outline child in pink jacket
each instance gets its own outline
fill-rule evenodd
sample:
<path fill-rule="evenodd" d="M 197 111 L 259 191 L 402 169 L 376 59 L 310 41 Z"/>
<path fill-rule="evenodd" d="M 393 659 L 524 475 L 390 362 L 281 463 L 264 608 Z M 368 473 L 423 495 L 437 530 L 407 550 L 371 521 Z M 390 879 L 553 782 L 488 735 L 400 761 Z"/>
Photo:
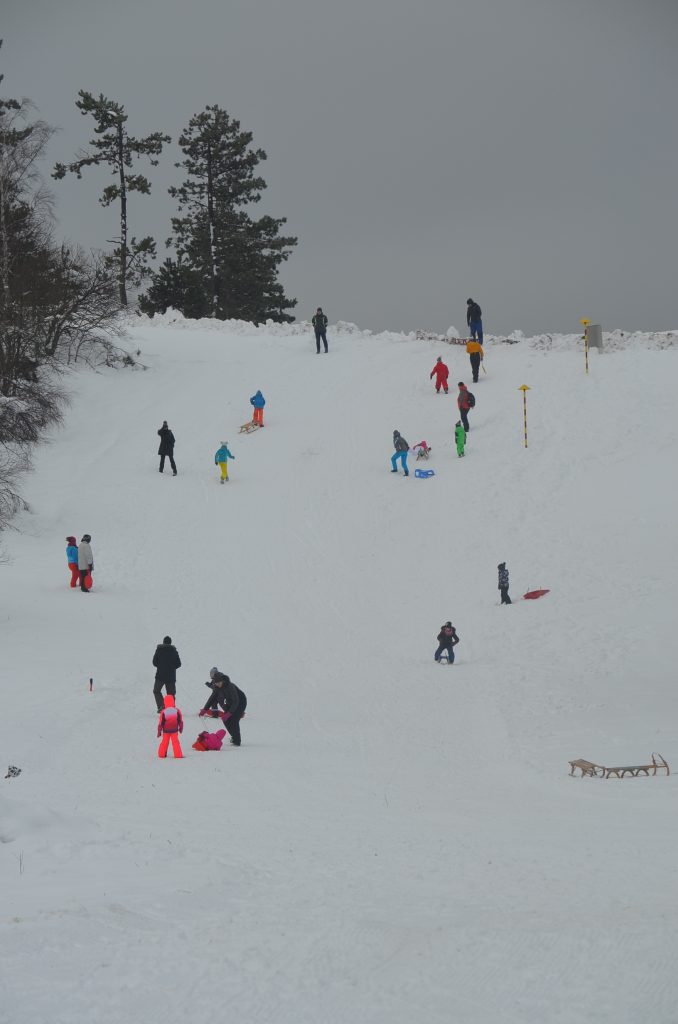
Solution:
<path fill-rule="evenodd" d="M 175 707 L 175 697 L 167 694 L 164 699 L 164 709 L 160 715 L 157 732 L 157 736 L 162 737 L 158 752 L 159 758 L 165 758 L 171 740 L 174 758 L 182 758 L 183 755 L 178 735 L 183 731 L 183 718 L 180 710 Z"/>

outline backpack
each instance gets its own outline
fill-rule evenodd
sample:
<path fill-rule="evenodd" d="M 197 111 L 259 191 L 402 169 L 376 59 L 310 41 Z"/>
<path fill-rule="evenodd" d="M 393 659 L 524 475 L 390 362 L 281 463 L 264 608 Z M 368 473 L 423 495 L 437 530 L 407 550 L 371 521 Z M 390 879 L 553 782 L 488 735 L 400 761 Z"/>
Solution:
<path fill-rule="evenodd" d="M 470 408 L 474 408 L 475 406 L 475 399 L 474 394 L 467 390 L 468 406 Z"/>

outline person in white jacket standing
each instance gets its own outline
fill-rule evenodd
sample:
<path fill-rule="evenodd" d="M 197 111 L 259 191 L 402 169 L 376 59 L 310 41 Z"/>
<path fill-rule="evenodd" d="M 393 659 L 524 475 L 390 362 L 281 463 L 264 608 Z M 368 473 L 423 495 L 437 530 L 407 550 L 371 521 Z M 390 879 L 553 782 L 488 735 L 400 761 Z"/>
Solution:
<path fill-rule="evenodd" d="M 88 534 L 84 534 L 78 546 L 78 567 L 80 578 L 80 588 L 82 592 L 89 593 L 91 584 L 91 576 L 93 569 L 93 555 L 91 545 L 91 536 Z M 86 584 L 89 576 L 90 587 Z"/>

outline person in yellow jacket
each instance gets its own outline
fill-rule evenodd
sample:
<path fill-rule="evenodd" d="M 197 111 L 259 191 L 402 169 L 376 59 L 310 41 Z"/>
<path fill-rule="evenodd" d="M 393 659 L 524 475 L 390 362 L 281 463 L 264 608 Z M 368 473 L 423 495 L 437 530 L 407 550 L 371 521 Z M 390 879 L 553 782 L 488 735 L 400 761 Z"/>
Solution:
<path fill-rule="evenodd" d="M 466 350 L 470 357 L 473 378 L 473 382 L 478 383 L 478 379 L 480 364 L 484 356 L 482 345 L 477 340 L 469 340 L 466 345 Z"/>

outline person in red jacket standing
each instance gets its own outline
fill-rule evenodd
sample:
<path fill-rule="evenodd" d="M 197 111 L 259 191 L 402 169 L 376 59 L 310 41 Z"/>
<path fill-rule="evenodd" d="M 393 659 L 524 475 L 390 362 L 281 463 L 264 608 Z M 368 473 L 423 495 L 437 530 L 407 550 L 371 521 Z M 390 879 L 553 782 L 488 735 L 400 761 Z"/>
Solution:
<path fill-rule="evenodd" d="M 462 381 L 458 383 L 459 391 L 457 402 L 461 419 L 465 432 L 468 433 L 470 429 L 468 422 L 468 411 L 473 408 L 475 404 L 475 399 L 473 395 Z"/>
<path fill-rule="evenodd" d="M 435 388 L 437 393 L 440 393 L 441 385 L 446 395 L 448 392 L 448 383 L 449 369 L 440 356 L 439 356 L 435 365 L 430 375 L 431 380 L 435 374 L 436 378 Z"/>
<path fill-rule="evenodd" d="M 180 710 L 175 707 L 175 697 L 167 694 L 164 699 L 164 709 L 160 715 L 157 732 L 157 736 L 162 737 L 158 752 L 159 758 L 166 758 L 170 740 L 172 745 L 174 758 L 182 758 L 183 755 L 178 735 L 183 731 L 183 718 Z"/>

